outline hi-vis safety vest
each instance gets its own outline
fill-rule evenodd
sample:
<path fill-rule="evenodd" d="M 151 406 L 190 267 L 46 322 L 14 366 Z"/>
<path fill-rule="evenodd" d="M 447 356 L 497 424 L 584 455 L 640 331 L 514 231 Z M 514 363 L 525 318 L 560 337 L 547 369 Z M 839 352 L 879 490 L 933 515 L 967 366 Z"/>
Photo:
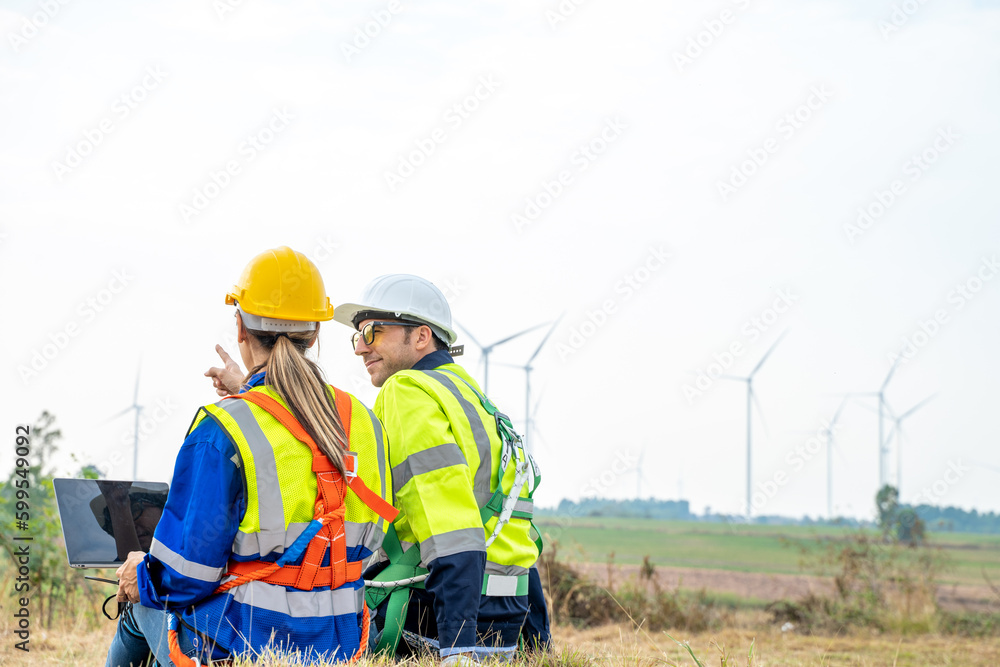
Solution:
<path fill-rule="evenodd" d="M 487 558 L 482 594 L 490 596 L 519 596 L 528 594 L 528 569 L 534 565 L 541 551 L 541 539 L 532 536 L 533 493 L 541 479 L 536 464 L 525 452 L 520 437 L 514 432 L 510 421 L 485 397 L 460 365 L 446 364 L 430 371 L 401 371 L 388 378 L 375 402 L 375 413 L 387 428 L 394 488 L 401 513 L 383 546 L 391 565 L 366 584 L 369 607 L 379 606 L 391 592 L 386 622 L 377 650 L 394 650 L 405 614 L 409 587 L 422 588 L 426 564 L 440 556 L 465 551 L 485 549 Z"/>
<path fill-rule="evenodd" d="M 361 578 L 361 561 L 346 561 L 347 548 L 362 546 L 373 552 L 379 549 L 386 531 L 398 513 L 389 502 L 390 484 L 381 425 L 371 412 L 353 396 L 329 386 L 352 450 L 344 455 L 345 477 L 341 475 L 293 416 L 282 399 L 268 387 L 260 386 L 200 409 L 189 433 L 206 417 L 213 419 L 227 434 L 236 447 L 245 484 L 246 509 L 231 550 L 239 559 L 230 560 L 217 593 L 228 592 L 234 601 L 263 611 L 286 612 L 290 609 L 310 610 L 324 616 L 363 613 L 362 637 L 355 659 L 367 648 L 368 612 L 362 601 L 362 590 L 349 585 L 342 591 L 311 591 L 319 586 L 338 589 Z M 181 653 L 176 642 L 176 616 L 169 615 L 171 658 L 179 665 L 195 664 Z M 274 563 L 258 560 L 267 555 L 280 556 Z M 329 565 L 321 565 L 329 551 Z M 289 443 L 289 434 L 300 442 Z"/>

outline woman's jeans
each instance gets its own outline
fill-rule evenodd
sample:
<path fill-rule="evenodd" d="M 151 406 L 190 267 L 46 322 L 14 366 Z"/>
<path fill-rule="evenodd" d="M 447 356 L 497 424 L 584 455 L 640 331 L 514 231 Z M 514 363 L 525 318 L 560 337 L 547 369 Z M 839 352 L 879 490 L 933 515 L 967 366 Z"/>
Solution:
<path fill-rule="evenodd" d="M 170 660 L 167 636 L 167 612 L 130 603 L 125 606 L 118 620 L 117 632 L 113 639 L 107 656 L 106 667 L 138 667 L 151 664 L 153 657 L 160 665 L 173 667 L 174 663 Z M 189 657 L 193 656 L 198 652 L 199 638 L 178 623 L 178 643 L 182 652 Z"/>

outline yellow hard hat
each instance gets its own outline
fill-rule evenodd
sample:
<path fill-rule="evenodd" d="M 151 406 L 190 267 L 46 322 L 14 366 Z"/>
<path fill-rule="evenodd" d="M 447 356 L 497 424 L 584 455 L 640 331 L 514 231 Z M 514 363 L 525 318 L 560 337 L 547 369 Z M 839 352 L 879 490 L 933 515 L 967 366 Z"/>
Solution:
<path fill-rule="evenodd" d="M 236 284 L 226 296 L 226 303 L 230 305 L 237 303 L 242 312 L 268 319 L 307 322 L 329 321 L 333 318 L 334 309 L 326 293 L 323 280 L 316 266 L 303 254 L 283 246 L 261 253 L 249 262 Z"/>

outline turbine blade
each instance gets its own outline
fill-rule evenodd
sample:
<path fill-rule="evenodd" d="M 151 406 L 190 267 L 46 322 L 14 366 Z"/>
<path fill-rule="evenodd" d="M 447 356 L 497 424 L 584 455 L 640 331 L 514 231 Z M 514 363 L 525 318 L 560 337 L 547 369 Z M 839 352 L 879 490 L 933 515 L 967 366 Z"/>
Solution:
<path fill-rule="evenodd" d="M 138 394 L 139 384 L 141 372 L 141 357 L 137 368 L 137 372 L 134 390 L 133 405 L 138 407 Z"/>
<path fill-rule="evenodd" d="M 929 396 L 905 412 L 896 420 L 900 422 L 915 412 L 922 407 L 931 400 L 936 397 L 936 393 Z"/>
<path fill-rule="evenodd" d="M 110 417 L 106 419 L 100 423 L 102 425 L 110 422 L 124 415 L 134 409 L 135 409 L 135 406 L 130 406 Z"/>
<path fill-rule="evenodd" d="M 483 345 L 472 335 L 470 331 L 463 326 L 456 320 L 455 323 L 456 327 L 466 334 L 478 348 L 479 347 L 481 350 L 484 349 Z"/>
<path fill-rule="evenodd" d="M 844 408 L 849 401 L 851 395 L 847 395 L 842 400 L 830 423 L 830 430 L 832 431 L 836 424 Z"/>
<path fill-rule="evenodd" d="M 748 376 L 752 378 L 771 354 L 775 348 L 787 334 L 789 330 L 785 330 L 770 347 Z"/>
<path fill-rule="evenodd" d="M 883 392 L 886 387 L 891 379 L 899 364 L 902 358 L 901 355 L 896 358 L 891 367 L 885 379 L 880 388 L 880 393 Z"/>
<path fill-rule="evenodd" d="M 560 315 L 546 334 L 539 345 L 529 359 L 527 363 L 530 367 L 531 362 L 536 358 L 558 325 L 566 313 Z"/>
<path fill-rule="evenodd" d="M 769 437 L 769 430 L 766 421 L 764 417 L 763 411 L 757 399 L 756 394 L 748 384 L 748 389 L 754 406 L 761 420 L 765 435 Z"/>
<path fill-rule="evenodd" d="M 542 327 L 548 323 L 542 323 L 520 332 L 509 336 L 498 341 L 490 345 L 489 347 L 492 348 L 503 344 Z"/>

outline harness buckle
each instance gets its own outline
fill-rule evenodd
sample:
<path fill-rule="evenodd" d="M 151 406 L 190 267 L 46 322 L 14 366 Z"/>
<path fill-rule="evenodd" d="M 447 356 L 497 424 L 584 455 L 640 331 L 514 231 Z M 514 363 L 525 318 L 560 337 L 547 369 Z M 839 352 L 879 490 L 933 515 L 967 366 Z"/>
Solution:
<path fill-rule="evenodd" d="M 354 478 L 358 476 L 358 452 L 347 451 L 343 452 L 344 458 L 345 478 Z"/>

